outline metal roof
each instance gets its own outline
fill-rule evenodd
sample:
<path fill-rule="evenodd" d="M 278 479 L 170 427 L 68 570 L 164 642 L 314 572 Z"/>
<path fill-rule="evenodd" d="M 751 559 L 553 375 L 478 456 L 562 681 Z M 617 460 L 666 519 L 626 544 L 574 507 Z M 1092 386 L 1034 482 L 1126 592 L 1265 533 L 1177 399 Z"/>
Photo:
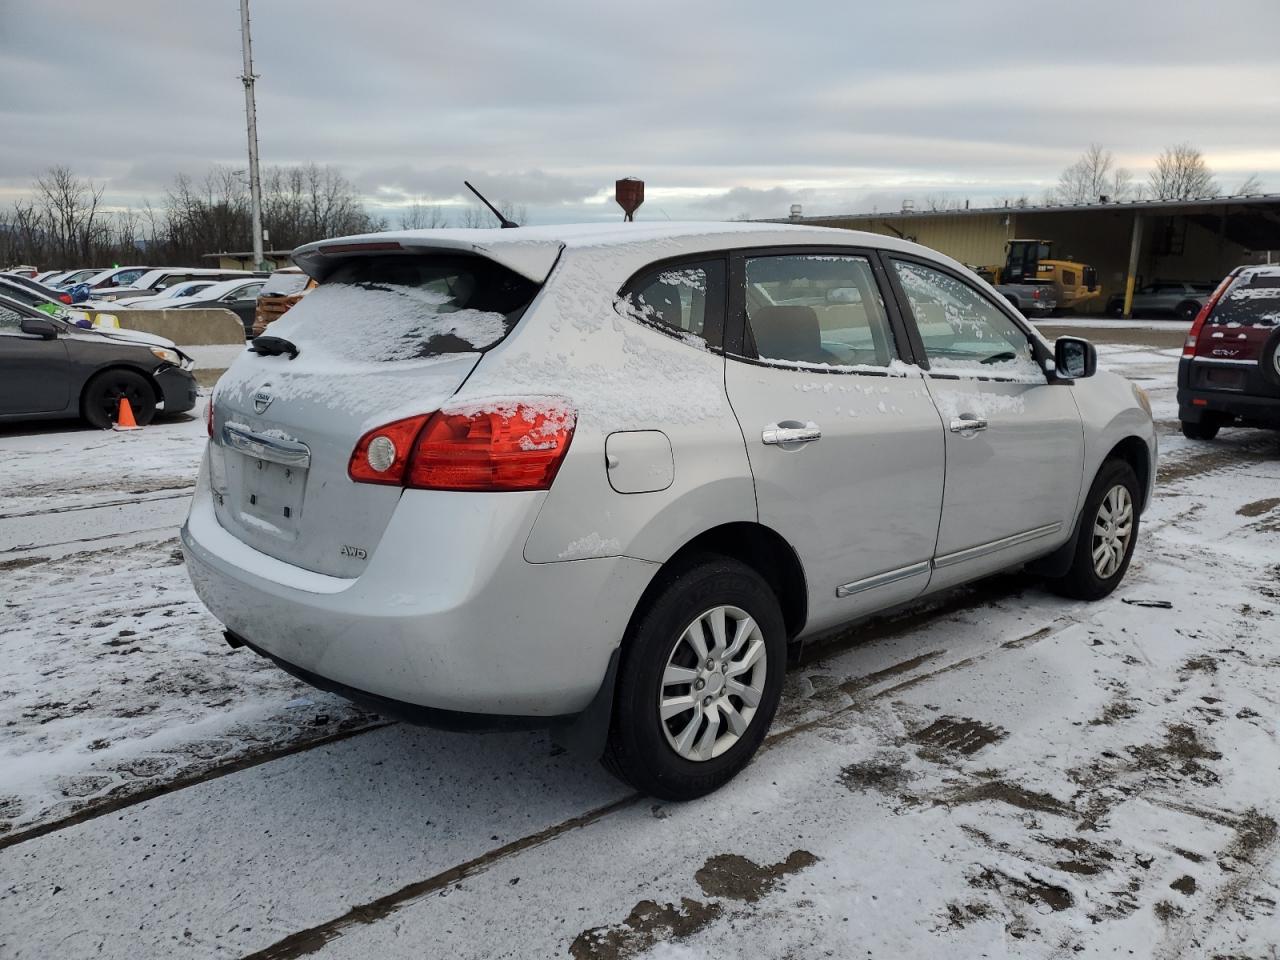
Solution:
<path fill-rule="evenodd" d="M 863 221 L 907 217 L 975 216 L 1014 213 L 1050 214 L 1072 212 L 1115 212 L 1132 210 L 1173 212 L 1209 207 L 1280 206 L 1280 194 L 1235 195 L 1177 200 L 1151 200 L 1109 201 L 1105 203 L 1047 204 L 1024 206 L 1006 206 L 926 211 L 922 210 L 901 210 L 792 217 L 767 219 L 759 222 L 787 223 L 825 222 L 835 220 Z"/>

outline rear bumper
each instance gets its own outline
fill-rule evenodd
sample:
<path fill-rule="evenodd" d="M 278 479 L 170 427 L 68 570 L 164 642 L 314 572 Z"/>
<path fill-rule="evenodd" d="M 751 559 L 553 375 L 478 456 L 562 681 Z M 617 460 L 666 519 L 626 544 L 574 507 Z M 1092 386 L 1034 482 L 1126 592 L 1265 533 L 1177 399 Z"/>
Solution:
<path fill-rule="evenodd" d="M 192 373 L 177 367 L 168 367 L 154 374 L 155 379 L 161 390 L 165 414 L 185 413 L 196 405 L 198 394 L 198 385 Z"/>
<path fill-rule="evenodd" d="M 1198 423 L 1206 419 L 1229 415 L 1244 425 L 1280 428 L 1280 398 L 1248 395 L 1215 391 L 1179 390 L 1177 395 L 1179 407 L 1179 419 L 1185 422 Z"/>
<path fill-rule="evenodd" d="M 363 574 L 347 580 L 312 573 L 249 548 L 221 527 L 216 518 L 204 471 L 181 536 L 189 574 L 202 601 L 230 632 L 306 681 L 398 716 L 421 708 L 420 722 L 458 727 L 454 713 L 548 721 L 584 710 L 598 690 L 639 597 L 658 568 L 656 564 L 623 557 L 531 564 L 522 559 L 522 546 L 537 510 L 527 495 L 406 492 Z M 478 510 L 474 497 L 488 498 Z"/>
<path fill-rule="evenodd" d="M 1179 364 L 1177 395 L 1180 421 L 1192 423 L 1229 416 L 1246 426 L 1280 427 L 1280 388 L 1266 379 L 1259 364 L 1183 358 Z M 1205 388 L 1209 377 L 1230 377 L 1229 388 Z"/>

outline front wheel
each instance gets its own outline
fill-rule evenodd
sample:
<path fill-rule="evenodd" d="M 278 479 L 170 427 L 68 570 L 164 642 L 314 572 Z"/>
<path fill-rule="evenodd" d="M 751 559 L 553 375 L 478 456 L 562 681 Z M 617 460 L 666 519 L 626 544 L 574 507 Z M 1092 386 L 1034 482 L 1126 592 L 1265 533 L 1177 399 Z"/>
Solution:
<path fill-rule="evenodd" d="M 1192 301 L 1188 301 L 1179 305 L 1175 312 L 1180 319 L 1187 322 L 1193 321 L 1201 310 L 1200 305 Z"/>
<path fill-rule="evenodd" d="M 785 668 L 786 632 L 778 602 L 767 582 L 750 567 L 725 557 L 706 556 L 682 567 L 664 583 L 636 620 L 625 641 L 608 744 L 603 760 L 608 769 L 643 792 L 665 800 L 688 800 L 708 794 L 733 778 L 751 759 L 767 733 L 780 698 Z"/>
<path fill-rule="evenodd" d="M 155 391 L 146 377 L 135 371 L 124 369 L 111 369 L 98 374 L 89 381 L 82 394 L 81 410 L 83 418 L 91 425 L 100 429 L 106 429 L 117 421 L 122 398 L 127 399 L 136 422 L 140 427 L 149 424 L 155 416 L 157 399 Z"/>
<path fill-rule="evenodd" d="M 1139 519 L 1137 508 L 1140 492 L 1136 473 L 1128 463 L 1113 459 L 1104 464 L 1089 492 L 1081 518 L 1072 563 L 1065 575 L 1049 581 L 1049 586 L 1061 595 L 1084 600 L 1098 600 L 1110 594 L 1120 582 L 1128 568 L 1137 538 Z"/>

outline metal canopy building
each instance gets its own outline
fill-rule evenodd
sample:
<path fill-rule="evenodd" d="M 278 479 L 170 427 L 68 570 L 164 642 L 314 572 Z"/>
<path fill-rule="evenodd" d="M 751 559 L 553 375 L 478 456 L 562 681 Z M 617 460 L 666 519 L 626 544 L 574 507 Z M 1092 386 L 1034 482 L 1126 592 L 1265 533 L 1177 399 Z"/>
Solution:
<path fill-rule="evenodd" d="M 1005 262 L 1005 242 L 1018 237 L 1053 241 L 1055 258 L 1081 261 L 1096 267 L 1103 295 L 1085 306 L 1091 312 L 1102 311 L 1111 296 L 1125 293 L 1127 281 L 1139 286 L 1157 281 L 1218 282 L 1234 265 L 1268 261 L 1280 247 L 1280 193 L 1173 201 L 1145 201 L 971 209 L 924 212 L 907 209 L 899 212 L 821 216 L 794 216 L 782 221 L 867 231 L 911 239 L 971 265 L 993 265 Z"/>

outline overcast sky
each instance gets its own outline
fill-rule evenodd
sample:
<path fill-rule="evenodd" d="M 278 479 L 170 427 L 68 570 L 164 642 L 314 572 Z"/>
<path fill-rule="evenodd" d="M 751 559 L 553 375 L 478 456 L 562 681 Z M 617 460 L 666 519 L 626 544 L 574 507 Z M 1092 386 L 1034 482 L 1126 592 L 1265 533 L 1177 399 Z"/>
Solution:
<path fill-rule="evenodd" d="M 253 30 L 262 164 L 315 161 L 336 166 L 357 185 L 370 209 L 396 223 L 398 206 L 414 201 L 460 204 L 465 175 L 496 198 L 525 206 L 536 223 L 614 217 L 612 182 L 627 174 L 646 180 L 646 218 L 782 217 L 798 201 L 806 214 L 897 208 L 902 198 L 949 194 L 983 204 L 1002 194 L 1039 197 L 1090 140 L 1099 140 L 1142 177 L 1163 145 L 1185 140 L 1200 146 L 1227 191 L 1255 172 L 1268 190 L 1280 191 L 1280 0 L 1085 0 L 1064 4 L 978 0 L 635 2 L 392 0 L 253 0 Z M 160 203 L 175 173 L 203 174 L 210 164 L 246 165 L 237 0 L 0 0 L 0 203 L 27 189 L 34 174 L 55 163 L 106 183 L 108 200 L 119 204 Z"/>

